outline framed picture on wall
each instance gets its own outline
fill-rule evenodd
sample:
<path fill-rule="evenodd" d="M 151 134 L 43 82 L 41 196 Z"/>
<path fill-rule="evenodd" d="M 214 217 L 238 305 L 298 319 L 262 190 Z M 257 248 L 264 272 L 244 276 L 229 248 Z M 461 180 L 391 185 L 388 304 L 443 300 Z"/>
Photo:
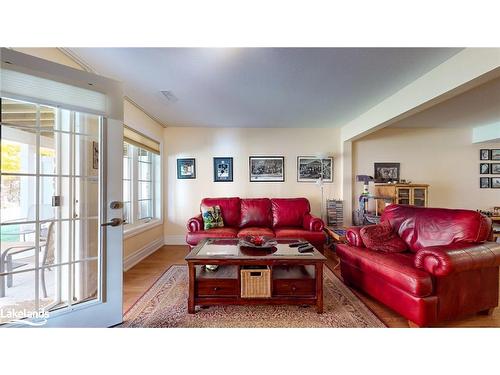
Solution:
<path fill-rule="evenodd" d="M 499 160 L 500 162 L 500 149 L 492 149 L 491 152 L 491 160 Z"/>
<path fill-rule="evenodd" d="M 400 163 L 374 163 L 374 176 L 375 182 L 399 182 L 400 178 Z"/>
<path fill-rule="evenodd" d="M 480 180 L 480 187 L 481 189 L 486 188 L 490 188 L 490 178 L 488 177 L 481 177 Z"/>
<path fill-rule="evenodd" d="M 500 177 L 492 177 L 491 180 L 491 188 L 500 188 Z"/>
<path fill-rule="evenodd" d="M 214 178 L 214 182 L 233 182 L 233 157 L 213 157 Z"/>
<path fill-rule="evenodd" d="M 490 160 L 491 154 L 490 150 L 488 149 L 481 149 L 480 152 L 480 160 Z"/>
<path fill-rule="evenodd" d="M 195 179 L 196 177 L 196 168 L 195 159 L 193 158 L 185 158 L 183 159 L 177 159 L 177 178 L 180 179 Z"/>
<path fill-rule="evenodd" d="M 493 174 L 500 174 L 500 163 L 491 163 L 490 166 L 490 173 Z"/>
<path fill-rule="evenodd" d="M 315 182 L 321 179 L 324 182 L 333 182 L 333 157 L 328 157 L 324 158 L 303 156 L 297 156 L 297 182 Z"/>
<path fill-rule="evenodd" d="M 98 169 L 99 163 L 99 147 L 98 142 L 93 141 L 92 144 L 92 168 L 96 170 Z"/>
<path fill-rule="evenodd" d="M 490 172 L 490 164 L 488 163 L 480 163 L 480 174 L 489 174 Z"/>
<path fill-rule="evenodd" d="M 249 156 L 249 176 L 250 182 L 285 182 L 284 171 L 285 171 L 284 158 L 283 156 Z"/>

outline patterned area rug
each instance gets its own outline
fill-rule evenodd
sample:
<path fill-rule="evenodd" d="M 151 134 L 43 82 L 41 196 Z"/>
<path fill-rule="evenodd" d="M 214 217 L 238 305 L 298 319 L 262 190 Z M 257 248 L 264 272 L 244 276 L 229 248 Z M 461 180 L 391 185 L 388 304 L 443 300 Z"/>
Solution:
<path fill-rule="evenodd" d="M 188 278 L 187 266 L 176 265 L 169 268 L 155 283 L 130 309 L 124 316 L 124 323 L 119 327 L 136 327 L 149 328 L 172 327 L 186 328 L 191 327 L 215 327 L 219 328 L 254 327 L 386 327 L 326 266 L 324 272 L 324 314 L 317 314 L 314 307 L 306 307 L 287 305 L 265 306 L 212 306 L 208 308 L 196 307 L 196 314 L 187 314 Z"/>

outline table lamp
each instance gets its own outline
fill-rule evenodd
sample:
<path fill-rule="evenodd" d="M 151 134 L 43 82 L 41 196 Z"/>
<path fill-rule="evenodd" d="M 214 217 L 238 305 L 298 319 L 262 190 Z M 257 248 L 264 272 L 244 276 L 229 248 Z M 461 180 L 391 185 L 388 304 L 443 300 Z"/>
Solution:
<path fill-rule="evenodd" d="M 373 177 L 368 175 L 356 175 L 356 181 L 358 182 L 362 182 L 364 183 L 364 187 L 362 195 L 368 195 L 369 193 L 369 182 L 373 180 Z"/>

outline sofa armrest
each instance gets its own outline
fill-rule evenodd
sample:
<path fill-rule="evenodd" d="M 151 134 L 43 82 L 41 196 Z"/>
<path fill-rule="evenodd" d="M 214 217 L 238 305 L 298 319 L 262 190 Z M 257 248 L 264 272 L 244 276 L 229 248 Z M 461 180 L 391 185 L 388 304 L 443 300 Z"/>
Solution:
<path fill-rule="evenodd" d="M 189 232 L 196 232 L 204 229 L 203 220 L 201 214 L 198 215 L 198 216 L 190 218 L 187 223 L 187 228 Z"/>
<path fill-rule="evenodd" d="M 483 268 L 496 267 L 500 266 L 500 244 L 492 242 L 479 243 L 481 244 L 459 243 L 443 246 L 437 246 L 422 248 L 416 253 L 415 260 L 415 266 L 426 271 L 435 276 L 446 276 L 454 273 Z"/>
<path fill-rule="evenodd" d="M 346 231 L 346 239 L 348 243 L 352 246 L 359 247 L 365 247 L 365 245 L 361 237 L 360 232 L 361 228 L 363 228 L 363 226 L 355 226 L 348 228 Z"/>
<path fill-rule="evenodd" d="M 315 217 L 308 213 L 304 216 L 303 221 L 303 228 L 310 231 L 315 232 L 321 232 L 324 228 L 324 224 L 323 220 L 317 217 Z"/>

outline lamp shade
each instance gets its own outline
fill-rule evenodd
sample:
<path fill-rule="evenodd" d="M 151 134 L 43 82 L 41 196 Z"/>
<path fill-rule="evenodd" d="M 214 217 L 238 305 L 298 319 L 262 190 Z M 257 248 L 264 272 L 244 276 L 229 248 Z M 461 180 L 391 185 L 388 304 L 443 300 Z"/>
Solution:
<path fill-rule="evenodd" d="M 373 180 L 373 177 L 368 175 L 356 175 L 356 180 L 357 182 L 361 182 L 368 183 L 368 182 Z"/>

